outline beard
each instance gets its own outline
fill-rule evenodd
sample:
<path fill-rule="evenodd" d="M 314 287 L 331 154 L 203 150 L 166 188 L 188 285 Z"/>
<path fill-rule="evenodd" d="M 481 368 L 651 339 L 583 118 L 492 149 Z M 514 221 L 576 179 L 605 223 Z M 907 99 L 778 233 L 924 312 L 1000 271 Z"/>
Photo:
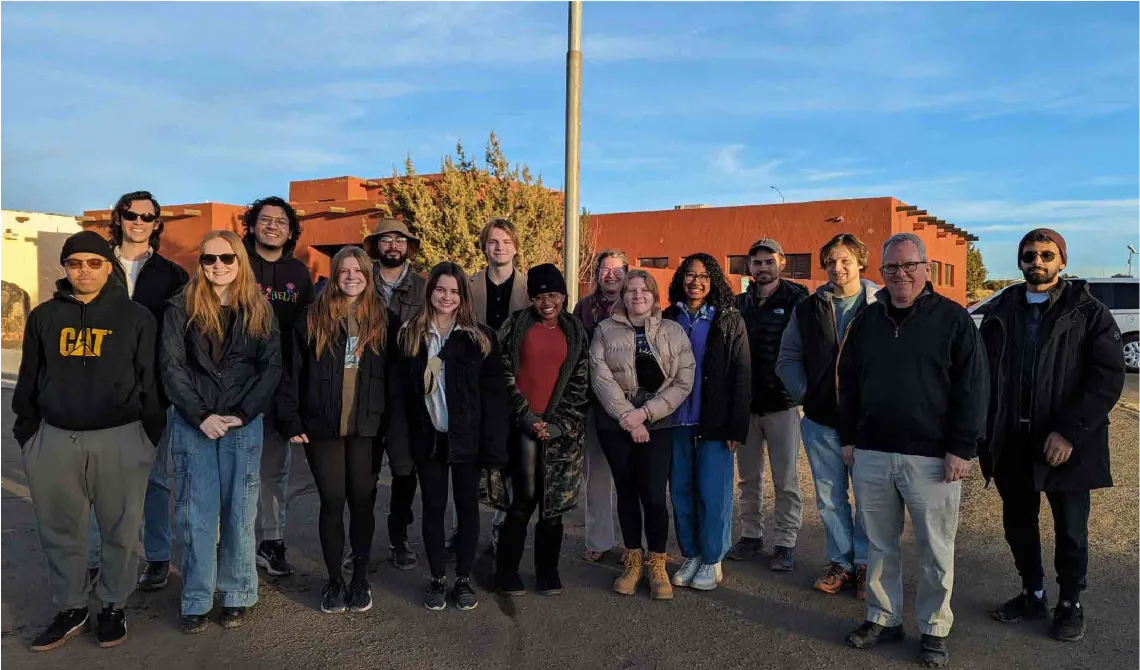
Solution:
<path fill-rule="evenodd" d="M 1051 283 L 1057 276 L 1060 271 L 1051 271 L 1047 268 L 1038 268 L 1032 267 L 1023 270 L 1023 275 L 1027 283 L 1034 286 L 1038 286 Z"/>
<path fill-rule="evenodd" d="M 752 278 L 757 284 L 762 285 L 767 285 L 773 283 L 779 279 L 779 274 L 774 274 L 772 275 L 757 275 Z"/>
<path fill-rule="evenodd" d="M 399 267 L 405 263 L 406 259 L 406 255 L 402 254 L 396 257 L 394 257 L 384 254 L 377 259 L 380 263 L 382 265 L 387 268 L 394 268 Z"/>

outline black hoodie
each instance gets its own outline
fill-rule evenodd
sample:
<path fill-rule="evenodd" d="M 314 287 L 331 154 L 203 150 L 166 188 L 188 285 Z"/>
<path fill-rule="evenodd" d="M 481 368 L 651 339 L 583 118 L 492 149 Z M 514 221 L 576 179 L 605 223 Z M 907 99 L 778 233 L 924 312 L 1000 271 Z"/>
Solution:
<path fill-rule="evenodd" d="M 112 278 L 90 303 L 84 304 L 75 298 L 66 279 L 59 280 L 54 298 L 34 308 L 27 320 L 19 375 L 12 401 L 12 408 L 17 417 L 12 432 L 22 447 L 36 432 L 42 421 L 63 430 L 88 431 L 112 428 L 140 421 L 151 442 L 157 445 L 165 426 L 165 414 L 160 404 L 155 373 L 156 323 L 148 308 L 130 300 L 122 283 Z"/>
<path fill-rule="evenodd" d="M 253 234 L 246 234 L 244 241 L 250 260 L 251 267 L 260 291 L 270 303 L 277 318 L 278 325 L 281 333 L 292 333 L 294 325 L 314 296 L 314 286 L 307 266 L 292 255 L 296 245 L 295 239 L 288 241 L 283 248 L 281 257 L 276 261 L 267 261 L 257 253 Z"/>

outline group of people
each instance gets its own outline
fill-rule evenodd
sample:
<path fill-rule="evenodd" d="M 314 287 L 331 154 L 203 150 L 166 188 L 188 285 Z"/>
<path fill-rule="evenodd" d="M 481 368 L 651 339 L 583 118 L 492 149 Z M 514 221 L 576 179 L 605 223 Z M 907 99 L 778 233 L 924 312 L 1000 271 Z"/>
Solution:
<path fill-rule="evenodd" d="M 895 234 L 882 245 L 882 289 L 864 278 L 870 251 L 854 234 L 835 235 L 818 253 L 829 282 L 814 291 L 782 277 L 786 260 L 780 243 L 765 237 L 748 249 L 751 283 L 736 296 L 716 258 L 701 252 L 684 258 L 663 294 L 652 274 L 631 267 L 617 249 L 596 256 L 594 291 L 569 310 L 566 277 L 551 263 L 518 270 L 516 227 L 505 218 L 489 221 L 478 239 L 488 267 L 472 276 L 446 261 L 421 276 L 412 265 L 420 243 L 403 222 L 386 217 L 362 243 L 336 252 L 328 281 L 315 292 L 305 265 L 291 255 L 302 231 L 295 211 L 281 198 L 258 200 L 245 212 L 245 236 L 213 230 L 203 238 L 192 277 L 159 254 L 162 212 L 151 193 L 124 194 L 111 213 L 111 243 L 92 231 L 73 235 L 60 253 L 67 277 L 28 320 L 13 410 L 58 616 L 32 644 L 37 651 L 55 648 L 86 627 L 91 589 L 103 604 L 96 627 L 99 646 L 116 646 L 127 638 L 123 605 L 133 590 L 165 587 L 175 545 L 182 577 L 181 625 L 188 634 L 204 631 L 218 591 L 224 628 L 240 627 L 257 599 L 256 565 L 279 577 L 292 573 L 284 542 L 290 444 L 302 445 L 320 497 L 318 530 L 327 576 L 320 603 L 322 612 L 365 611 L 373 606 L 368 580 L 378 473 L 386 456 L 392 478 L 388 525 L 391 564 L 406 571 L 419 565 L 407 539 L 419 487 L 423 544 L 430 573 L 424 607 L 474 609 L 479 599 L 470 577 L 479 538 L 479 504 L 491 505 L 496 590 L 511 597 L 527 593 L 519 568 L 533 517 L 535 590 L 544 595 L 560 594 L 563 517 L 584 499 L 587 561 L 598 561 L 615 547 L 613 492 L 624 546 L 614 592 L 633 596 L 644 581 L 652 599 L 670 600 L 674 586 L 712 591 L 723 581 L 723 559 L 746 561 L 763 557 L 762 482 L 769 464 L 775 492 L 769 568 L 791 572 L 803 513 L 796 466 L 802 441 L 826 538 L 827 563 L 813 586 L 829 595 L 850 588 L 867 603 L 866 621 L 846 637 L 856 649 L 903 638 L 900 545 L 905 511 L 914 525 L 920 567 L 916 611 L 922 665 L 945 666 L 961 484 L 975 456 L 1002 496 L 1006 533 L 1022 582 L 1021 593 L 992 612 L 1003 623 L 1048 616 L 1037 522 L 1042 491 L 1054 512 L 1060 594 L 1051 629 L 1057 639 L 1079 640 L 1085 629 L 1079 595 L 1086 585 L 1089 490 L 1110 485 L 1107 415 L 1123 390 L 1121 337 L 1110 314 L 1081 281 L 1060 278 L 1068 258 L 1064 239 L 1053 230 L 1033 230 L 1019 243 L 1018 261 L 1027 282 L 1001 296 L 978 330 L 965 309 L 933 290 L 924 242 L 912 233 Z M 666 569 L 670 505 L 683 563 L 672 575 Z M 734 469 L 739 471 L 741 529 L 733 544 Z M 147 562 L 138 576 L 140 538 Z"/>

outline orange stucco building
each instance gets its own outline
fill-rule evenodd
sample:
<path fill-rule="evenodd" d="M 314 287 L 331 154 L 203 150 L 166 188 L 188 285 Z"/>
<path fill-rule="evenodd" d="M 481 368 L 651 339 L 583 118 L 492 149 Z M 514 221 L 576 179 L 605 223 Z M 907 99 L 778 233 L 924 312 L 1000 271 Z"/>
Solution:
<path fill-rule="evenodd" d="M 736 291 L 741 290 L 747 267 L 747 249 L 756 240 L 768 236 L 780 241 L 788 258 L 785 276 L 814 288 L 827 280 L 818 262 L 818 249 L 837 232 L 852 232 L 865 241 L 872 252 L 867 276 L 880 284 L 881 243 L 896 232 L 914 232 L 924 239 L 932 265 L 932 279 L 938 291 L 965 305 L 966 242 L 976 238 L 924 211 L 891 197 L 876 198 L 730 207 L 679 207 L 671 210 L 591 215 L 590 226 L 596 233 L 596 248 L 617 248 L 625 251 L 632 265 L 649 268 L 664 286 L 685 255 L 700 250 L 720 259 Z M 382 181 L 349 176 L 290 182 L 288 199 L 301 218 L 303 233 L 295 255 L 307 264 L 314 277 L 328 276 L 331 256 L 344 244 L 359 244 L 387 211 L 381 191 Z M 244 205 L 201 203 L 163 206 L 162 215 L 166 223 L 161 243 L 163 254 L 192 271 L 200 239 L 209 230 L 228 229 L 241 234 Z M 108 234 L 110 210 L 91 210 L 78 219 L 84 227 Z M 439 175 L 423 175 L 431 184 Z"/>

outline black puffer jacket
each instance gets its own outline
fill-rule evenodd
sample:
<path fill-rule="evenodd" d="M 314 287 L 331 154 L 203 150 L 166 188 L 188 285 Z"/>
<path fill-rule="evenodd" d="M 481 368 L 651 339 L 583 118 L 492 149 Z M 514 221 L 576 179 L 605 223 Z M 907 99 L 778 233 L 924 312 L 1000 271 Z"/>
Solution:
<path fill-rule="evenodd" d="M 475 338 L 467 331 L 457 330 L 450 335 L 440 353 L 444 370 L 444 388 L 448 413 L 449 463 L 477 463 L 485 467 L 500 468 L 508 463 L 507 444 L 510 423 L 507 390 L 502 358 L 495 333 L 488 328 L 479 326 L 491 341 L 491 351 L 484 357 Z M 407 356 L 398 342 L 391 351 L 393 393 L 388 397 L 391 403 L 387 433 L 389 445 L 408 450 L 414 461 L 427 459 L 434 444 L 436 430 L 426 407 L 424 374 L 428 361 L 426 342 L 422 344 L 416 357 Z"/>
<path fill-rule="evenodd" d="M 751 383 L 752 389 L 751 412 L 760 415 L 786 410 L 797 405 L 785 388 L 776 371 L 781 339 L 784 331 L 791 318 L 793 309 L 810 295 L 808 289 L 802 285 L 785 279 L 780 279 L 778 288 L 761 304 L 759 293 L 759 284 L 753 282 L 744 293 L 737 296 L 736 307 L 743 317 L 748 333 L 751 361 Z"/>
<path fill-rule="evenodd" d="M 197 329 L 189 327 L 184 290 L 170 301 L 165 312 L 160 356 L 162 381 L 169 401 L 192 426 L 198 426 L 211 414 L 237 416 L 246 424 L 270 409 L 281 375 L 280 335 L 275 316 L 269 336 L 264 339 L 250 337 L 244 331 L 243 315 L 239 313 L 226 339 L 221 365 L 216 365 L 209 354 L 203 337 Z"/>
<path fill-rule="evenodd" d="M 1090 294 L 1087 281 L 1063 280 L 1052 292 L 1038 332 L 1036 385 L 1032 391 L 1030 436 L 1035 453 L 1033 463 L 1034 484 L 1037 491 L 1076 492 L 1112 486 L 1109 451 L 1109 413 L 1121 395 L 1125 378 L 1121 334 L 1109 309 Z M 988 482 L 1004 449 L 1017 447 L 1019 387 L 1013 353 L 1026 332 L 1025 286 L 1010 289 L 999 296 L 984 319 L 980 330 L 989 363 L 990 397 L 986 436 L 979 449 L 980 465 Z M 1074 446 L 1068 462 L 1054 468 L 1044 461 L 1043 444 L 1050 433 L 1056 431 Z"/>
<path fill-rule="evenodd" d="M 706 340 L 703 359 L 698 367 L 701 375 L 701 386 L 699 439 L 715 441 L 734 441 L 743 443 L 747 437 L 749 422 L 751 391 L 751 357 L 747 330 L 742 316 L 734 307 L 715 311 Z M 663 318 L 678 321 L 681 309 L 674 305 L 663 311 Z"/>
<path fill-rule="evenodd" d="M 310 438 L 334 438 L 340 436 L 347 334 L 343 328 L 318 359 L 316 352 L 316 341 L 309 339 L 307 311 L 296 322 L 293 331 L 292 360 L 286 364 L 277 397 L 277 427 L 282 436 L 290 438 L 305 433 Z M 362 352 L 358 366 L 355 393 L 355 436 L 374 437 L 382 433 L 382 421 L 385 411 L 389 353 L 394 343 L 398 326 L 398 316 L 389 312 L 385 344 L 375 353 L 370 346 Z"/>

